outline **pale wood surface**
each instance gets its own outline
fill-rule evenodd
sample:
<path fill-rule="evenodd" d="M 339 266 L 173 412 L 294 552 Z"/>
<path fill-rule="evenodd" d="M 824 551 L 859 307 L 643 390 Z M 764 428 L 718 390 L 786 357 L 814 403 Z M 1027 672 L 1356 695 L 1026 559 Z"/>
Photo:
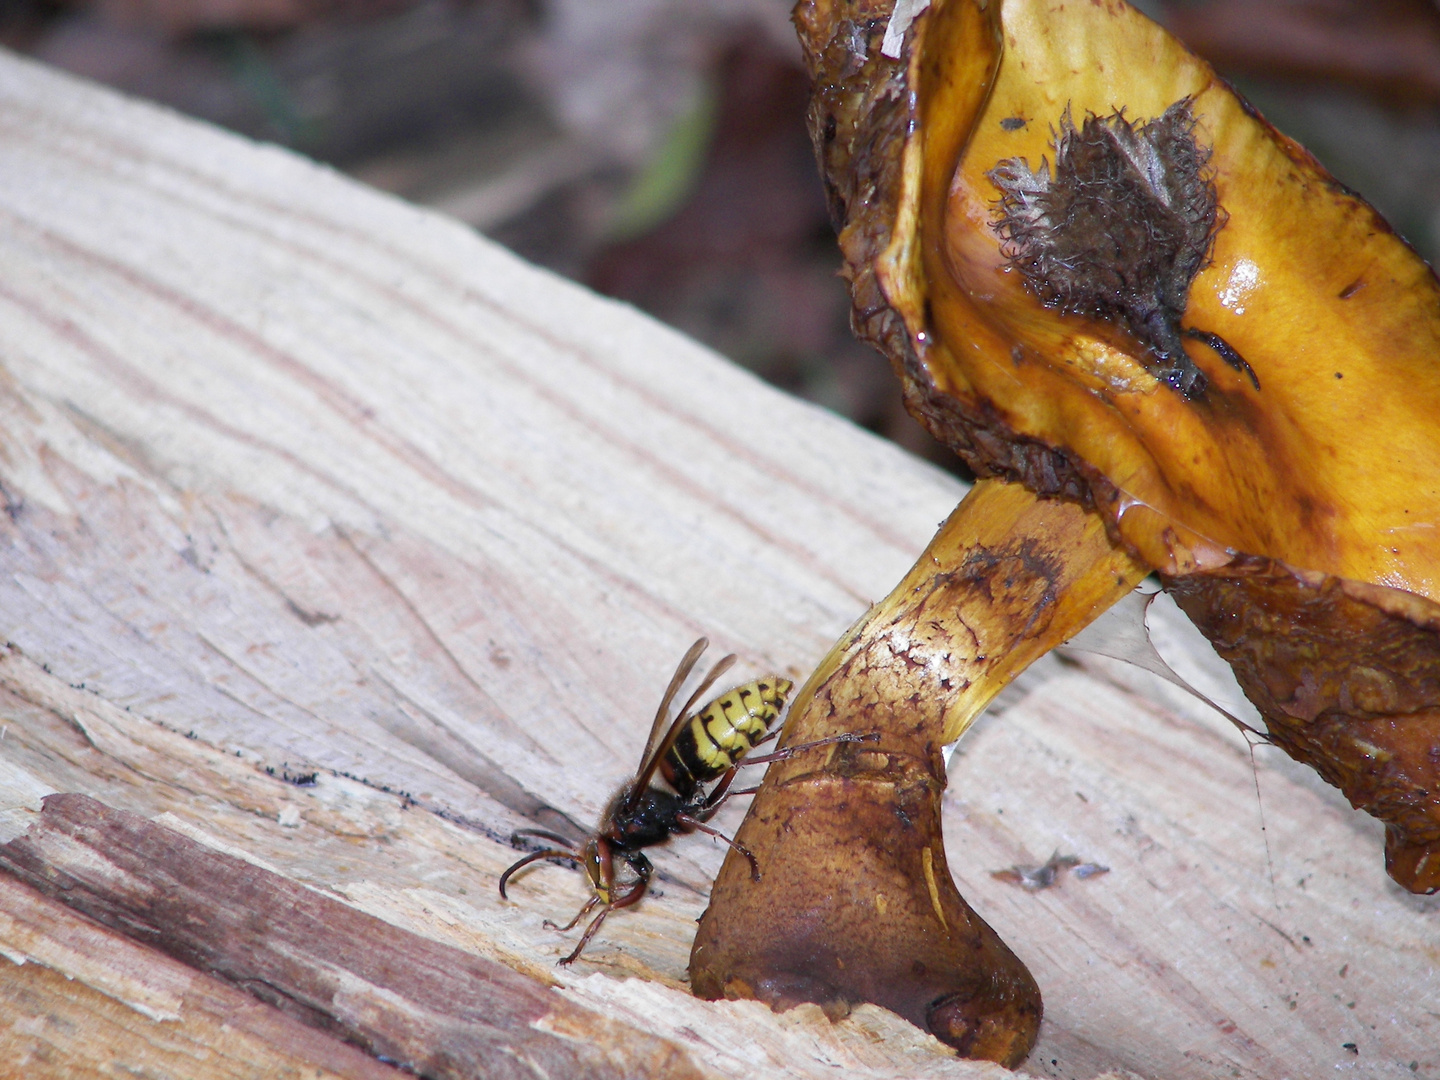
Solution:
<path fill-rule="evenodd" d="M 541 928 L 585 899 L 579 875 L 550 866 L 517 880 L 509 904 L 495 895 L 496 874 L 517 855 L 503 839 L 547 806 L 586 826 L 634 764 L 657 697 L 682 650 L 700 633 L 742 658 L 739 672 L 802 675 L 842 630 L 898 579 L 962 492 L 955 482 L 830 416 L 770 389 L 670 330 L 522 263 L 457 224 L 383 197 L 276 149 L 256 147 L 7 57 L 0 59 L 0 476 L 0 630 L 12 645 L 0 669 L 0 840 L 24 829 L 47 791 L 78 791 L 194 831 L 415 932 L 486 955 L 548 982 L 597 1018 L 672 1041 L 705 1076 L 998 1076 L 999 1069 L 957 1062 L 914 1030 L 868 1008 L 833 1026 L 813 1009 L 777 1017 L 753 1003 L 703 1004 L 684 993 L 689 938 L 722 853 L 707 840 L 686 837 L 658 856 L 658 895 L 612 919 L 573 971 L 552 967 L 571 942 Z M 1307 773 L 1265 750 L 1252 762 L 1238 734 L 1170 686 L 1106 660 L 1044 661 L 966 738 L 953 764 L 946 833 L 963 893 L 1030 965 L 1046 994 L 1047 1020 L 1030 1073 L 1083 1078 L 1122 1068 L 1147 1077 L 1440 1076 L 1440 903 L 1403 894 L 1383 876 L 1378 830 Z M 6 1031 L 14 1048 L 64 1007 L 105 1027 L 118 1060 L 142 1061 L 158 1025 L 189 1023 L 139 1012 L 80 952 L 48 951 L 3 923 L 0 992 L 32 1009 Z M 1111 866 L 1110 874 L 1030 894 L 989 876 L 1012 863 L 1040 863 L 1056 848 Z M 288 785 L 265 770 L 320 773 L 313 788 Z M 125 1043 L 114 1017 L 129 1015 L 139 1042 Z"/>

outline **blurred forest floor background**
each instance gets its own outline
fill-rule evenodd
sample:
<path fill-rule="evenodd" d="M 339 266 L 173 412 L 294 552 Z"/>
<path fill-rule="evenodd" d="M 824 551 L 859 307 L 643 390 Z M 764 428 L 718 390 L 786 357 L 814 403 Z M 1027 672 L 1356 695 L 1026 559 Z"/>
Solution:
<path fill-rule="evenodd" d="M 807 88 L 789 18 L 790 0 L 0 0 L 0 41 L 13 50 L 251 136 L 284 144 L 400 196 L 455 216 L 527 258 L 638 306 L 714 347 L 760 375 L 953 468 L 958 464 L 905 415 L 885 361 L 852 338 L 836 249 L 804 124 Z M 1136 5 L 1178 34 L 1228 76 L 1277 126 L 1309 147 L 1337 177 L 1369 198 L 1434 266 L 1440 250 L 1440 0 L 1144 0 Z"/>

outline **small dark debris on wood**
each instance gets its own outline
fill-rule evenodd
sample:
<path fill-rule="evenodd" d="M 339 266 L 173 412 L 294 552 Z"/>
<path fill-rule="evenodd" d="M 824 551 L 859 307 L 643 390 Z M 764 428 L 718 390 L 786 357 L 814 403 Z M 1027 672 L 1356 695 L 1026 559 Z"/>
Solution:
<path fill-rule="evenodd" d="M 1092 862 L 1084 862 L 1077 856 L 1060 854 L 1057 850 L 1044 864 L 1037 866 L 1016 865 L 1006 869 L 992 872 L 992 878 L 1016 885 L 1029 891 L 1040 891 L 1056 884 L 1062 871 L 1070 869 L 1077 878 L 1086 879 L 1108 873 L 1108 867 Z"/>
<path fill-rule="evenodd" d="M 312 770 L 301 772 L 291 771 L 287 762 L 278 769 L 272 766 L 266 766 L 265 771 L 268 775 L 298 787 L 304 787 L 315 786 L 318 782 L 318 770 Z"/>

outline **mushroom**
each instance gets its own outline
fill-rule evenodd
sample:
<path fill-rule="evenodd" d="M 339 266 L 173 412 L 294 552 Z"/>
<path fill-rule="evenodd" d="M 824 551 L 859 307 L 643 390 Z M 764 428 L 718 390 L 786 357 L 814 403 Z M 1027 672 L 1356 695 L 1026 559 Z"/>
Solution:
<path fill-rule="evenodd" d="M 801 0 L 794 14 L 815 86 L 810 119 L 851 287 L 856 330 L 892 360 L 912 412 L 982 477 L 901 584 L 839 642 L 798 694 L 783 738 L 799 742 L 847 731 L 879 731 L 880 742 L 848 745 L 772 768 L 738 837 L 758 858 L 761 882 L 731 856 L 720 873 L 691 955 L 696 994 L 822 1003 L 832 1014 L 862 1000 L 892 1008 L 969 1055 L 1016 1065 L 1033 1045 L 1042 1006 L 1033 978 L 954 890 L 940 847 L 941 747 L 957 737 L 1009 679 L 1154 572 L 1225 659 L 1267 722 L 1268 738 L 1386 823 L 1386 869 L 1412 892 L 1440 889 L 1440 329 L 1440 281 L 1371 208 L 1254 112 L 1200 59 L 1121 0 L 934 0 L 902 34 L 890 0 Z"/>

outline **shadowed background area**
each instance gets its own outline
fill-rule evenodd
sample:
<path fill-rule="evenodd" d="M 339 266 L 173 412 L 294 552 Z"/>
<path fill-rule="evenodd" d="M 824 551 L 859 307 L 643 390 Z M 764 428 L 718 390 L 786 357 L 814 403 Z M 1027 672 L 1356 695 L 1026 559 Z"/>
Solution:
<path fill-rule="evenodd" d="M 964 468 L 906 416 L 885 362 L 851 337 L 839 263 L 803 121 L 807 87 L 783 0 L 174 0 L 3 0 L 0 37 L 8 47 L 256 138 L 280 142 L 410 200 L 452 214 L 523 255 L 674 324 L 766 378 L 960 472 Z M 1310 147 L 1342 181 L 1365 194 L 1432 264 L 1440 247 L 1440 4 L 1430 0 L 1146 0 L 1138 5 L 1218 66 L 1275 124 Z"/>

